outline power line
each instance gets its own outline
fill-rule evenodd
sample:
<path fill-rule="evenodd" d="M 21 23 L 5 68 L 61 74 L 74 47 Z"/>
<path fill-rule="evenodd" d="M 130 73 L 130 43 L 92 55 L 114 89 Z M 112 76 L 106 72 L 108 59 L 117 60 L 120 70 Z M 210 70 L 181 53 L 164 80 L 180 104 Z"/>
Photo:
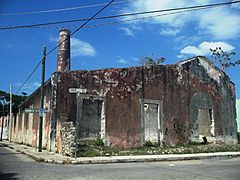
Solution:
<path fill-rule="evenodd" d="M 49 51 L 41 60 L 30 74 L 24 82 L 16 92 L 16 94 L 20 91 L 30 78 L 39 66 L 43 60 L 43 58 L 47 57 L 50 54 L 56 49 L 59 47 L 57 46 L 59 46 L 67 40 L 65 39 L 62 41 L 56 46 Z M 72 36 L 82 28 L 94 18 L 105 9 L 116 0 L 112 0 L 102 8 L 90 18 L 84 23 L 80 26 L 74 31 L 70 34 L 70 38 Z"/>
<path fill-rule="evenodd" d="M 227 5 L 233 4 L 240 3 L 240 1 L 234 1 L 230 2 L 218 3 L 202 5 L 195 6 L 181 7 L 177 8 L 173 8 L 158 10 L 148 11 L 131 13 L 119 14 L 117 15 L 105 16 L 91 19 L 93 20 L 97 20 L 110 19 L 114 18 L 131 16 L 148 14 L 165 12 L 174 11 L 186 10 L 191 9 L 195 9 L 211 7 L 215 7 Z M 5 26 L 0 27 L 0 30 L 14 29 L 25 28 L 30 28 L 34 27 L 51 25 L 60 24 L 77 22 L 81 21 L 85 21 L 90 20 L 85 18 L 83 19 L 79 19 L 62 21 L 52 22 L 35 24 L 29 25 L 11 26 Z"/>
<path fill-rule="evenodd" d="M 206 7 L 204 8 L 192 9 L 181 11 L 167 13 L 155 15 L 142 17 L 138 18 L 122 20 L 116 21 L 112 21 L 96 24 L 85 26 L 82 28 L 91 28 L 96 27 L 109 25 L 121 23 L 125 22 L 138 21 L 146 19 L 150 19 L 159 17 L 164 16 L 176 14 L 185 13 L 198 10 L 202 10 L 211 8 L 215 8 L 213 7 Z M 56 28 L 60 29 L 65 28 L 71 29 L 72 28 L 76 28 L 76 26 L 40 26 L 36 27 L 32 27 L 35 28 Z"/>
<path fill-rule="evenodd" d="M 0 16 L 7 16 L 24 15 L 31 15 L 36 14 L 49 13 L 60 12 L 73 10 L 82 9 L 97 7 L 106 5 L 107 4 L 109 3 L 99 3 L 101 4 L 96 4 L 84 5 L 75 7 L 63 8 L 58 9 L 44 10 L 28 12 L 22 12 L 10 13 L 6 13 L 0 14 Z M 121 0 L 117 1 L 111 4 L 116 4 L 116 5 L 121 3 L 125 3 L 130 1 L 134 1 L 132 0 Z"/>
<path fill-rule="evenodd" d="M 212 4 L 199 6 L 195 6 L 191 10 L 189 6 L 188 9 L 184 8 L 181 8 L 182 9 L 186 9 L 186 11 L 182 11 L 174 12 L 166 14 L 162 14 L 154 16 L 151 17 L 155 17 L 160 16 L 171 14 L 174 14 L 190 11 L 204 9 L 209 8 L 215 6 L 226 5 L 228 4 L 239 3 L 240 1 L 237 1 L 233 2 L 224 3 Z M 115 1 L 113 0 L 111 2 L 104 7 L 93 16 L 89 19 L 86 19 L 87 21 L 73 32 L 73 33 L 70 34 L 70 37 L 82 28 L 90 21 L 98 18 L 94 18 L 102 11 L 113 2 Z M 41 58 L 41 60 L 30 74 L 28 77 L 17 91 L 16 93 L 18 93 L 27 82 L 39 66 L 41 64 L 42 60 Z M 60 45 L 64 42 L 65 42 L 65 40 L 61 42 L 55 47 L 46 54 L 46 56 L 47 56 L 55 50 Z M 160 10 L 163 12 L 169 11 L 169 9 L 165 9 L 167 10 Z M 108 24 L 113 24 L 118 22 L 111 22 Z M 144 17 L 140 19 L 148 18 L 152 18 L 150 17 Z M 131 19 L 129 20 L 125 20 L 125 22 L 130 21 L 131 21 Z M 179 8 L 174 8 L 179 10 L 180 8 Z M 135 20 L 137 20 L 136 18 Z"/>

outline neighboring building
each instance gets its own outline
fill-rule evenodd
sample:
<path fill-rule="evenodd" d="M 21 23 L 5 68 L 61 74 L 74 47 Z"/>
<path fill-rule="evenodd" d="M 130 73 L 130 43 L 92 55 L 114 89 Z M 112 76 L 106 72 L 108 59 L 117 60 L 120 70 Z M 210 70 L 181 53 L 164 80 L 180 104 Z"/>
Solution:
<path fill-rule="evenodd" d="M 1 116 L 0 119 L 0 136 L 2 136 L 2 140 L 3 139 L 5 140 L 8 139 L 8 123 L 9 117 L 7 116 L 3 116 L 5 117 Z M 2 126 L 3 124 L 3 128 Z M 3 133 L 2 131 L 3 129 Z"/>
<path fill-rule="evenodd" d="M 69 31 L 63 29 L 60 33 L 60 40 L 65 39 L 67 40 L 59 46 L 57 72 L 53 73 L 51 77 L 45 84 L 45 108 L 51 110 L 44 116 L 43 146 L 52 151 L 57 151 L 63 154 L 72 154 L 74 147 L 75 131 L 77 126 L 79 139 L 87 139 L 102 138 L 106 146 L 121 147 L 137 147 L 142 145 L 147 141 L 156 142 L 162 144 L 183 144 L 191 142 L 189 141 L 201 142 L 204 135 L 209 142 L 224 144 L 237 144 L 237 139 L 236 135 L 237 131 L 235 101 L 235 89 L 234 85 L 226 74 L 211 63 L 207 58 L 199 56 L 171 65 L 159 65 L 148 67 L 135 67 L 116 69 L 107 69 L 87 71 L 70 71 L 70 44 Z M 23 112 L 27 108 L 39 108 L 40 98 L 40 89 L 37 89 L 19 108 L 19 112 L 14 121 L 12 132 L 14 141 L 34 146 L 37 145 L 38 127 L 39 118 L 37 114 Z M 81 92 L 79 95 L 70 93 L 69 88 L 79 88 Z"/>
<path fill-rule="evenodd" d="M 237 116 L 237 120 L 238 132 L 240 132 L 240 99 L 236 99 L 236 106 Z"/>

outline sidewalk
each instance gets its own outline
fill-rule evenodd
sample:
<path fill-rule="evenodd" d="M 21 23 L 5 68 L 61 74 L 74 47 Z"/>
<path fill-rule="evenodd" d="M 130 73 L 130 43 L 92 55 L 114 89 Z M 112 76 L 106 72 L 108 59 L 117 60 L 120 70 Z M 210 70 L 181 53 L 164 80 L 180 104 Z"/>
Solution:
<path fill-rule="evenodd" d="M 20 152 L 24 154 L 29 156 L 37 161 L 42 162 L 48 163 L 63 164 L 94 164 L 117 163 L 122 163 L 141 162 L 145 162 L 168 161 L 190 160 L 211 159 L 218 159 L 216 158 L 222 159 L 227 158 L 240 157 L 240 152 L 225 152 L 209 153 L 187 154 L 180 154 L 158 155 L 154 155 L 122 156 L 117 156 L 95 157 L 86 157 L 72 158 L 64 156 L 61 155 L 53 152 L 49 152 L 45 150 L 41 152 L 37 152 L 35 148 L 24 145 L 22 145 L 14 143 L 10 143 L 7 141 L 0 141 L 0 145 L 6 146 L 18 152 Z"/>

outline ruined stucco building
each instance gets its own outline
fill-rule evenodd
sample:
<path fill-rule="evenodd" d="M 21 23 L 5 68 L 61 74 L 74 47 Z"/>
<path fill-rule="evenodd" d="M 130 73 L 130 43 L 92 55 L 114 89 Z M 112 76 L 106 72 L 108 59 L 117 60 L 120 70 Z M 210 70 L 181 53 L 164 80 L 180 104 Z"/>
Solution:
<path fill-rule="evenodd" d="M 74 71 L 70 71 L 70 44 L 69 31 L 63 29 L 60 33 L 59 41 L 66 39 L 59 47 L 58 56 L 57 70 L 45 84 L 45 108 L 51 110 L 44 117 L 43 146 L 52 151 L 65 152 L 69 151 L 73 145 L 77 126 L 79 139 L 102 138 L 106 146 L 121 147 L 135 147 L 143 145 L 147 141 L 156 142 L 162 144 L 183 144 L 192 141 L 201 142 L 204 135 L 209 142 L 224 144 L 233 144 L 237 143 L 236 133 L 237 131 L 235 101 L 235 89 L 234 85 L 226 74 L 212 64 L 207 58 L 199 56 L 169 65 L 159 65 L 147 67 L 143 66 L 117 69 L 106 69 L 87 71 L 82 70 Z M 34 107 L 39 107 L 40 99 L 40 89 L 37 89 L 19 108 L 19 112 L 14 121 L 13 130 L 13 140 L 19 142 L 35 146 L 37 142 L 38 128 L 38 114 L 30 113 L 25 113 L 23 109 Z M 74 94 L 69 92 L 69 88 L 78 88 L 79 94 Z"/>

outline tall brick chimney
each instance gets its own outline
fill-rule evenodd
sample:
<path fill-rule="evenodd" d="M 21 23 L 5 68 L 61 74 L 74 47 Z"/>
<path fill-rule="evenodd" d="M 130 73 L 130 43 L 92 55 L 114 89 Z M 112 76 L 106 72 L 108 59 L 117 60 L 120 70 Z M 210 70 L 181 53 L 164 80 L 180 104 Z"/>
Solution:
<path fill-rule="evenodd" d="M 70 35 L 71 31 L 66 29 L 63 29 L 59 31 L 59 43 L 58 50 L 57 67 L 57 72 L 66 72 L 70 71 Z"/>

